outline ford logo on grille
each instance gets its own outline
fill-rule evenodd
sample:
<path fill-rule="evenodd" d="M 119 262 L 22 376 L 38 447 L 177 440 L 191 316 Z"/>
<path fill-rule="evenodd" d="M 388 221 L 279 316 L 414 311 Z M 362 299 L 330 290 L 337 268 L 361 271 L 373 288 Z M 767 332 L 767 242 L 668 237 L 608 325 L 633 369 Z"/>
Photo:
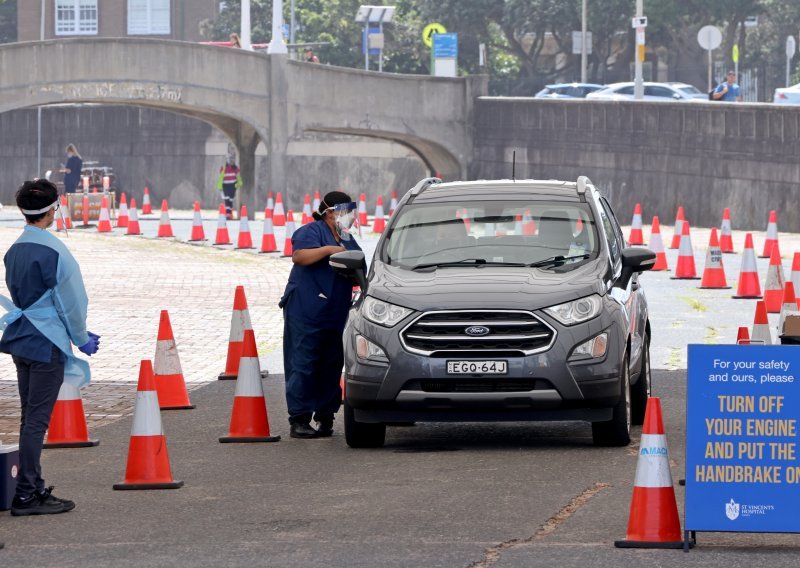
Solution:
<path fill-rule="evenodd" d="M 472 336 L 484 336 L 490 333 L 490 329 L 484 326 L 470 326 L 465 329 L 465 334 Z"/>

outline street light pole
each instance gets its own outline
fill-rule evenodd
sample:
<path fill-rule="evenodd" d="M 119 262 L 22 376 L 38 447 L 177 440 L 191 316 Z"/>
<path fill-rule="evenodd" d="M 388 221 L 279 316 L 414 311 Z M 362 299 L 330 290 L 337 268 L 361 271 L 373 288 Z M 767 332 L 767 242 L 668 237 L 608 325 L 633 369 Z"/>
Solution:
<path fill-rule="evenodd" d="M 251 33 L 251 23 L 250 0 L 242 0 L 241 5 L 241 32 L 240 36 L 241 44 L 241 48 L 247 50 L 252 50 Z"/>
<path fill-rule="evenodd" d="M 587 80 L 587 11 L 587 0 L 582 0 L 582 22 L 581 35 L 581 82 L 586 84 Z"/>
<path fill-rule="evenodd" d="M 643 70 L 642 66 L 644 45 L 643 37 L 644 33 L 643 28 L 637 28 L 635 34 L 636 35 L 635 66 L 634 89 L 634 99 L 640 100 L 643 99 Z M 643 0 L 636 0 L 636 17 L 640 19 L 643 15 Z"/>
<path fill-rule="evenodd" d="M 273 0 L 272 7 L 272 37 L 267 52 L 269 54 L 288 54 L 288 50 L 285 42 L 283 38 L 283 32 L 282 28 L 283 24 L 283 0 Z"/>
<path fill-rule="evenodd" d="M 42 171 L 42 110 L 41 106 L 37 106 L 37 162 L 36 177 L 40 176 Z M 40 41 L 43 41 L 45 37 L 45 16 L 46 0 L 41 0 L 40 29 Z"/>

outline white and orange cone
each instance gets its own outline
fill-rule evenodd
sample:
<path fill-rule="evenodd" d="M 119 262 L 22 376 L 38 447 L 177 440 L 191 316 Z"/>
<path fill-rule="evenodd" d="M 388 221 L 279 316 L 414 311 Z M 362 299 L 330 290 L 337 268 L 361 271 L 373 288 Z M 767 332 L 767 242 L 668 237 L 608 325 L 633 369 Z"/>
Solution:
<path fill-rule="evenodd" d="M 530 209 L 526 209 L 523 216 L 522 234 L 526 236 L 532 236 L 536 234 L 536 226 L 535 222 L 532 217 Z"/>
<path fill-rule="evenodd" d="M 315 190 L 312 205 L 312 211 L 319 211 L 319 207 L 321 202 L 321 199 L 320 194 L 318 190 Z"/>
<path fill-rule="evenodd" d="M 57 400 L 52 412 L 44 448 L 72 448 L 97 446 L 100 441 L 89 439 L 84 409 L 79 389 L 68 382 L 63 382 L 60 388 Z"/>
<path fill-rule="evenodd" d="M 129 214 L 129 218 L 127 228 L 126 235 L 142 235 L 141 231 L 138 218 L 138 211 L 136 206 L 136 202 L 135 198 L 131 198 L 131 206 Z"/>
<path fill-rule="evenodd" d="M 168 207 L 167 199 L 162 200 L 161 214 L 157 236 L 159 238 L 167 238 L 174 237 L 171 224 Z"/>
<path fill-rule="evenodd" d="M 669 249 L 679 249 L 682 233 L 682 227 L 685 219 L 684 216 L 684 211 L 682 206 L 679 206 L 677 212 L 674 228 L 672 240 Z"/>
<path fill-rule="evenodd" d="M 305 194 L 304 199 L 301 221 L 301 225 L 305 225 L 313 221 L 313 218 L 311 214 L 311 198 L 309 194 Z"/>
<path fill-rule="evenodd" d="M 732 241 L 732 232 L 730 214 L 729 208 L 724 208 L 720 231 L 720 248 L 723 253 L 735 253 Z"/>
<path fill-rule="evenodd" d="M 366 204 L 366 197 L 364 193 L 361 193 L 359 198 L 358 207 L 358 222 L 361 227 L 367 227 L 369 224 L 368 220 L 368 216 Z"/>
<path fill-rule="evenodd" d="M 787 315 L 797 315 L 800 311 L 798 308 L 794 285 L 792 282 L 788 281 L 785 284 L 781 310 L 777 330 L 778 336 L 782 335 L 784 323 Z"/>
<path fill-rule="evenodd" d="M 191 236 L 189 240 L 191 242 L 201 242 L 207 240 L 204 233 L 204 229 L 201 210 L 199 201 L 194 201 L 193 222 Z"/>
<path fill-rule="evenodd" d="M 120 196 L 120 201 L 118 210 L 117 214 L 116 227 L 121 228 L 127 228 L 129 219 L 129 214 L 126 193 L 122 192 Z"/>
<path fill-rule="evenodd" d="M 153 213 L 150 199 L 149 188 L 145 185 L 142 206 L 142 214 L 145 215 Z"/>
<path fill-rule="evenodd" d="M 642 211 L 640 203 L 636 203 L 632 220 L 630 232 L 628 241 L 630 245 L 644 245 L 642 227 Z"/>
<path fill-rule="evenodd" d="M 101 199 L 101 205 L 97 227 L 97 232 L 103 233 L 112 232 L 112 229 L 110 219 L 108 198 L 104 195 Z"/>
<path fill-rule="evenodd" d="M 286 217 L 283 202 L 282 195 L 278 191 L 275 204 L 273 211 L 273 225 L 277 227 L 281 227 L 285 226 L 286 222 Z"/>
<path fill-rule="evenodd" d="M 61 195 L 61 206 L 64 212 L 64 224 L 66 229 L 72 229 L 73 227 L 68 198 L 66 195 Z"/>
<path fill-rule="evenodd" d="M 615 541 L 615 546 L 621 548 L 683 548 L 684 544 L 677 507 L 669 460 L 669 454 L 659 398 L 650 396 L 647 402 L 637 465 L 626 538 L 621 541 Z"/>
<path fill-rule="evenodd" d="M 253 329 L 249 329 L 244 331 L 244 339 L 239 366 L 239 372 L 236 385 L 231 418 L 228 435 L 219 438 L 220 443 L 230 443 L 276 442 L 280 440 L 280 436 L 272 436 L 270 432 L 266 401 L 263 390 L 262 377 Z"/>
<path fill-rule="evenodd" d="M 800 291 L 800 253 L 794 252 L 790 276 L 790 280 L 793 284 L 796 291 Z M 800 308 L 800 298 L 798 298 L 798 308 Z"/>
<path fill-rule="evenodd" d="M 389 211 L 389 216 L 391 217 L 394 213 L 397 208 L 397 198 L 396 191 L 392 191 L 391 193 L 391 197 Z"/>
<path fill-rule="evenodd" d="M 373 224 L 373 233 L 383 233 L 385 230 L 385 216 L 383 206 L 383 201 L 382 196 L 378 196 L 377 199 L 374 219 Z"/>
<path fill-rule="evenodd" d="M 126 472 L 124 481 L 113 486 L 115 490 L 173 489 L 182 487 L 184 482 L 175 480 L 172 476 L 165 437 L 162 426 L 158 399 L 152 365 L 148 359 L 141 362 L 136 402 L 130 439 Z"/>
<path fill-rule="evenodd" d="M 766 238 L 762 254 L 759 258 L 770 258 L 772 247 L 778 243 L 777 216 L 776 211 L 772 210 L 770 213 L 768 222 Z"/>
<path fill-rule="evenodd" d="M 740 274 L 737 286 L 737 294 L 732 297 L 736 299 L 758 299 L 762 298 L 760 284 L 757 269 L 755 253 L 753 247 L 753 241 L 751 233 L 747 233 L 745 239 L 745 245 L 742 258 Z"/>
<path fill-rule="evenodd" d="M 693 250 L 690 235 L 690 226 L 688 221 L 684 220 L 682 223 L 682 233 L 678 258 L 673 279 L 699 279 L 697 276 Z"/>
<path fill-rule="evenodd" d="M 712 228 L 708 247 L 703 275 L 699 288 L 706 289 L 730 289 L 727 283 L 722 258 L 722 254 L 718 240 L 717 228 Z"/>
<path fill-rule="evenodd" d="M 181 367 L 178 351 L 171 326 L 168 311 L 162 309 L 160 319 L 157 340 L 157 346 L 154 361 L 154 371 L 159 403 L 162 410 L 186 409 L 196 408 L 190 403 Z"/>
<path fill-rule="evenodd" d="M 669 270 L 667 259 L 660 230 L 660 224 L 658 216 L 654 216 L 652 220 L 650 237 L 649 242 L 649 247 L 656 255 L 656 261 L 651 270 L 654 271 L 665 271 Z"/>
<path fill-rule="evenodd" d="M 249 227 L 248 211 L 246 206 L 242 205 L 240 209 L 240 225 L 236 249 L 252 249 L 254 248 L 252 240 L 252 236 Z"/>
<path fill-rule="evenodd" d="M 264 226 L 263 225 L 261 248 L 259 253 L 266 253 L 277 252 L 277 248 L 272 221 L 272 211 L 269 209 L 265 209 Z"/>
<path fill-rule="evenodd" d="M 246 296 L 243 286 L 237 286 L 235 290 L 228 349 L 225 370 L 218 377 L 219 380 L 234 380 L 238 377 L 239 364 L 239 360 L 241 356 L 244 339 L 244 332 L 247 330 L 252 330 L 252 326 Z"/>
<path fill-rule="evenodd" d="M 216 232 L 214 245 L 219 246 L 232 244 L 230 238 L 227 226 L 227 212 L 224 204 L 219 204 L 218 223 Z"/>
<path fill-rule="evenodd" d="M 759 344 L 772 345 L 773 343 L 770 329 L 766 304 L 763 300 L 759 300 L 756 305 L 756 308 L 752 330 L 750 335 L 751 341 Z"/>
<path fill-rule="evenodd" d="M 274 203 L 273 192 L 271 191 L 269 192 L 268 193 L 267 204 L 266 208 L 270 210 L 270 212 L 273 212 L 274 208 Z"/>
<path fill-rule="evenodd" d="M 461 216 L 466 231 L 468 234 L 471 230 L 471 220 L 469 216 L 469 212 L 467 208 L 463 208 Z M 525 225 L 523 223 L 523 234 L 525 230 Z"/>
<path fill-rule="evenodd" d="M 749 329 L 745 326 L 738 327 L 737 335 L 736 344 L 743 345 L 750 345 Z"/>
<path fill-rule="evenodd" d="M 768 313 L 780 313 L 785 282 L 785 278 L 778 245 L 775 242 L 771 249 L 770 261 L 766 277 L 764 289 L 764 301 L 766 305 Z"/>
<path fill-rule="evenodd" d="M 283 252 L 282 257 L 291 257 L 293 253 L 292 237 L 295 231 L 295 227 L 293 213 L 290 209 L 287 214 L 287 218 L 285 232 L 285 240 Z"/>

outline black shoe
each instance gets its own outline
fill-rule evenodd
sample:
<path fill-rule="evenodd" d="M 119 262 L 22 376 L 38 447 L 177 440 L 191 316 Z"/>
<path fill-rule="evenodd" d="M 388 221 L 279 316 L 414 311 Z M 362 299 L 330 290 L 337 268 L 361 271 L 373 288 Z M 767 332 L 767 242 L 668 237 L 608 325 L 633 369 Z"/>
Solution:
<path fill-rule="evenodd" d="M 48 486 L 43 492 L 36 494 L 40 501 L 45 502 L 45 501 L 60 502 L 64 507 L 64 512 L 72 511 L 75 507 L 74 501 L 58 498 L 51 494 L 55 486 Z"/>
<path fill-rule="evenodd" d="M 57 514 L 66 512 L 64 503 L 55 500 L 51 498 L 45 499 L 41 499 L 38 495 L 34 495 L 25 500 L 15 497 L 12 502 L 11 515 L 16 516 L 42 515 Z"/>
<path fill-rule="evenodd" d="M 317 437 L 331 437 L 333 434 L 333 419 L 325 419 L 317 421 Z"/>
<path fill-rule="evenodd" d="M 290 437 L 294 438 L 309 439 L 318 437 L 318 431 L 311 427 L 309 423 L 292 423 L 290 429 Z"/>

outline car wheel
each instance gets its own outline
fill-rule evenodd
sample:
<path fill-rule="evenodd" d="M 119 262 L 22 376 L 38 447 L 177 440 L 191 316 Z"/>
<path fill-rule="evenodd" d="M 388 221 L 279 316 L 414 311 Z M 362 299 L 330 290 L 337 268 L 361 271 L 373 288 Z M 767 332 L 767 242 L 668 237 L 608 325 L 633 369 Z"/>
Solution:
<path fill-rule="evenodd" d="M 649 335 L 645 335 L 642 351 L 640 376 L 636 384 L 631 387 L 631 398 L 632 424 L 641 426 L 644 422 L 647 400 L 651 396 L 652 386 L 650 362 L 649 349 Z"/>
<path fill-rule="evenodd" d="M 345 400 L 343 409 L 344 417 L 344 426 L 346 443 L 352 448 L 378 448 L 383 446 L 385 441 L 386 425 L 381 423 L 368 423 L 358 422 L 355 418 L 355 414 L 353 409 Z"/>
<path fill-rule="evenodd" d="M 592 422 L 592 433 L 594 446 L 627 446 L 630 442 L 631 420 L 631 396 L 629 362 L 629 356 L 626 352 L 622 363 L 621 380 L 621 395 L 619 401 L 613 408 L 612 420 L 604 422 Z"/>

